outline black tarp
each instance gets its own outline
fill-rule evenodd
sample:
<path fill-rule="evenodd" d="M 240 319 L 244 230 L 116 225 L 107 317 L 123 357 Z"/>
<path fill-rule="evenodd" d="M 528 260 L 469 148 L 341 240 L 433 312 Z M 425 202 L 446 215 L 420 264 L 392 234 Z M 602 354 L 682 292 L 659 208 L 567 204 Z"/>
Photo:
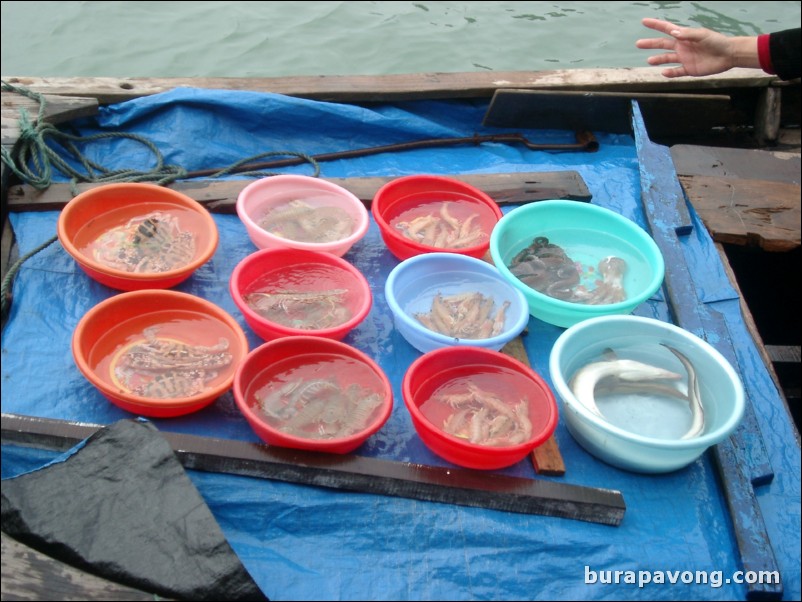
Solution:
<path fill-rule="evenodd" d="M 77 447 L 62 461 L 52 463 L 38 470 L 2 481 L 2 530 L 19 541 L 56 559 L 98 576 L 165 597 L 192 600 L 267 600 L 239 560 L 203 499 L 191 481 L 168 443 L 151 423 L 141 420 L 122 420 L 100 430 Z"/>

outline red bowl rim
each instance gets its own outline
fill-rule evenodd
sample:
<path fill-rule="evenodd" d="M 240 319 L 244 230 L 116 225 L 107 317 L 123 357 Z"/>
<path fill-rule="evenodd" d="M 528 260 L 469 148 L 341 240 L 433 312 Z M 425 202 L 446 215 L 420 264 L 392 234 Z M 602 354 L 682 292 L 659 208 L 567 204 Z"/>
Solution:
<path fill-rule="evenodd" d="M 389 419 L 393 408 L 392 386 L 386 374 L 372 358 L 357 348 L 340 341 L 313 336 L 290 336 L 269 341 L 252 350 L 240 364 L 235 372 L 233 384 L 233 393 L 236 404 L 249 423 L 255 423 L 279 440 L 287 441 L 289 446 L 314 451 L 326 451 L 332 448 L 353 449 L 382 428 Z M 269 353 L 282 346 L 303 344 L 304 348 L 317 353 L 345 354 L 362 362 L 372 370 L 381 381 L 384 392 L 383 406 L 375 422 L 361 431 L 345 437 L 319 440 L 293 436 L 276 429 L 268 423 L 248 404 L 245 394 L 247 384 L 243 382 L 243 373 L 252 363 L 265 354 Z M 282 443 L 270 443 L 281 447 Z"/>
<path fill-rule="evenodd" d="M 405 255 L 432 252 L 447 252 L 481 257 L 489 248 L 489 232 L 487 241 L 471 246 L 457 249 L 453 249 L 423 245 L 407 238 L 395 231 L 384 217 L 380 200 L 387 191 L 411 181 L 418 181 L 433 184 L 432 192 L 438 192 L 437 185 L 453 187 L 443 192 L 460 193 L 473 197 L 491 210 L 498 221 L 503 217 L 503 213 L 496 202 L 485 192 L 465 182 L 451 177 L 436 175 L 409 175 L 393 179 L 379 188 L 374 197 L 371 204 L 371 213 L 380 230 L 381 234 L 385 241 L 389 240 L 393 245 L 407 249 Z"/>
<path fill-rule="evenodd" d="M 94 277 L 93 272 L 126 281 L 152 285 L 161 281 L 168 281 L 178 277 L 186 278 L 211 258 L 215 252 L 219 243 L 219 233 L 214 219 L 205 207 L 190 197 L 182 193 L 156 184 L 135 182 L 106 184 L 89 189 L 79 194 L 69 201 L 61 211 L 57 224 L 58 239 L 68 254 Z M 158 202 L 173 203 L 194 211 L 200 216 L 207 228 L 209 242 L 207 246 L 194 260 L 182 267 L 160 273 L 134 273 L 116 269 L 93 260 L 79 251 L 66 229 L 66 221 L 72 211 L 80 204 L 108 190 L 125 188 L 145 190 L 149 189 L 164 196 Z"/>
<path fill-rule="evenodd" d="M 404 403 L 411 415 L 416 429 L 422 428 L 433 436 L 445 438 L 459 447 L 476 452 L 481 452 L 489 456 L 506 456 L 533 449 L 545 442 L 555 432 L 558 421 L 558 408 L 555 396 L 545 380 L 529 366 L 514 358 L 499 351 L 475 346 L 451 346 L 437 349 L 426 353 L 415 360 L 406 371 L 402 381 L 402 395 Z M 420 410 L 418 405 L 414 403 L 410 383 L 412 376 L 424 364 L 440 355 L 464 356 L 472 353 L 476 359 L 470 363 L 481 364 L 480 357 L 485 358 L 488 364 L 510 366 L 539 386 L 545 396 L 545 405 L 549 410 L 549 418 L 543 429 L 527 441 L 519 444 L 495 448 L 472 443 L 451 437 L 428 420 Z"/>
<path fill-rule="evenodd" d="M 291 248 L 266 248 L 255 251 L 240 261 L 233 270 L 229 280 L 229 291 L 235 303 L 249 324 L 252 322 L 275 333 L 275 337 L 288 336 L 300 336 L 311 335 L 330 338 L 345 334 L 364 320 L 370 312 L 373 302 L 372 292 L 368 280 L 358 269 L 345 259 L 329 253 Z M 323 263 L 346 271 L 356 279 L 360 286 L 363 299 L 358 309 L 350 319 L 343 323 L 329 328 L 312 330 L 288 327 L 269 320 L 256 312 L 244 301 L 239 281 L 243 272 L 250 264 L 271 257 L 293 256 L 304 255 L 304 261 L 294 263 L 298 266 L 307 263 Z M 277 263 L 285 266 L 289 264 Z"/>

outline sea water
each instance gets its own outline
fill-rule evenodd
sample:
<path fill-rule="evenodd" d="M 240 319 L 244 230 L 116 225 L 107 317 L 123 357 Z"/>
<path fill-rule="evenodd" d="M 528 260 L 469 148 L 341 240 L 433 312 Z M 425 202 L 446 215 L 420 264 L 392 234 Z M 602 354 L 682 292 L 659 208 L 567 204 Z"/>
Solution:
<path fill-rule="evenodd" d="M 578 68 L 645 67 L 649 51 L 635 49 L 637 38 L 659 35 L 641 26 L 642 17 L 655 17 L 694 27 L 708 27 L 729 35 L 750 35 L 800 26 L 800 2 L 707 1 L 695 2 L 466 2 L 417 0 L 413 1 L 204 1 L 188 2 L 114 1 L 2 2 L 2 76 L 127 77 L 264 77 L 306 75 L 372 75 L 426 72 L 462 72 L 570 69 Z"/>

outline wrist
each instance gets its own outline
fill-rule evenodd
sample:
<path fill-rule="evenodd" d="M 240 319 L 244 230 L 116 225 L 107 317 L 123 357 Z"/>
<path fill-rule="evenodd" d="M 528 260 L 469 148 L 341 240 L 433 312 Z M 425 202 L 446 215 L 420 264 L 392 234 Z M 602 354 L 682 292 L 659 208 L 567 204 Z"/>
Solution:
<path fill-rule="evenodd" d="M 731 55 L 732 67 L 758 68 L 762 68 L 758 45 L 758 36 L 731 37 Z"/>

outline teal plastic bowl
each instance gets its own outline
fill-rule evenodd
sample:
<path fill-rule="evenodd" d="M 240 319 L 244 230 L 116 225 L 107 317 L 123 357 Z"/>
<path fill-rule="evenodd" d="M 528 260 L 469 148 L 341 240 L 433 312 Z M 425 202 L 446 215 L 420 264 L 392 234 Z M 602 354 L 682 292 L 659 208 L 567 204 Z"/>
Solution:
<path fill-rule="evenodd" d="M 718 351 L 704 340 L 677 326 L 650 318 L 635 316 L 605 316 L 584 321 L 567 329 L 557 338 L 550 354 L 549 371 L 554 390 L 562 405 L 561 414 L 571 435 L 590 454 L 613 466 L 637 473 L 666 473 L 681 469 L 698 459 L 708 448 L 724 440 L 735 431 L 742 419 L 745 409 L 745 394 L 739 374 Z M 631 360 L 669 371 L 680 377 L 676 379 L 650 380 L 643 374 L 628 373 L 625 381 L 600 381 L 593 390 L 597 414 L 586 403 L 586 388 L 579 387 L 575 380 L 580 369 L 597 363 Z M 666 394 L 668 386 L 685 393 L 691 380 L 689 370 L 668 347 L 673 348 L 684 356 L 695 374 L 704 417 L 703 426 L 694 436 L 687 436 L 694 423 L 690 403 L 684 398 Z M 584 379 L 593 373 L 592 366 L 582 373 Z"/>
<path fill-rule="evenodd" d="M 626 315 L 648 299 L 660 288 L 664 278 L 665 264 L 658 247 L 649 234 L 632 221 L 608 209 L 583 202 L 559 200 L 545 200 L 518 207 L 504 215 L 491 233 L 490 252 L 497 269 L 504 278 L 524 294 L 531 315 L 548 323 L 567 328 L 586 319 L 607 315 Z M 612 256 L 623 259 L 626 265 L 622 281 L 625 298 L 621 301 L 596 304 L 564 300 L 539 291 L 524 282 L 509 269 L 516 256 L 540 237 L 547 238 L 550 244 L 558 245 L 580 270 L 582 291 L 594 292 L 600 279 L 599 264 L 603 259 Z"/>

